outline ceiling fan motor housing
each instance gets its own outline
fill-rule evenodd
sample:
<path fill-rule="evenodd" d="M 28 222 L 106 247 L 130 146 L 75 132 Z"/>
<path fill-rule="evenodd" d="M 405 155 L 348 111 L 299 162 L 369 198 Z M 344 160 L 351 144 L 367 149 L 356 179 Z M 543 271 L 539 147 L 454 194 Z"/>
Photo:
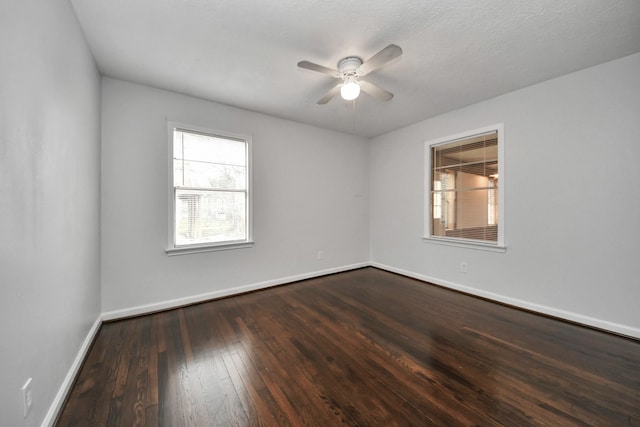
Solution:
<path fill-rule="evenodd" d="M 357 57 L 346 57 L 339 61 L 338 65 L 338 69 L 344 78 L 348 76 L 360 76 L 360 68 L 363 63 L 362 59 Z"/>

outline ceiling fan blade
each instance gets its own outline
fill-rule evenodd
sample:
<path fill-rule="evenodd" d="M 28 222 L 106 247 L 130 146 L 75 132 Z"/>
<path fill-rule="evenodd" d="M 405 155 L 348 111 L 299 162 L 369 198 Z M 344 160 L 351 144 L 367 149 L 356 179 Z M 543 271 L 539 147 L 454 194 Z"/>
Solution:
<path fill-rule="evenodd" d="M 390 92 L 375 85 L 369 82 L 360 80 L 359 82 L 361 90 L 366 93 L 382 101 L 388 101 L 392 99 L 394 95 Z"/>
<path fill-rule="evenodd" d="M 390 61 L 398 57 L 403 53 L 402 49 L 398 46 L 394 44 L 390 44 L 365 62 L 363 64 L 360 68 L 362 75 L 365 75 L 374 71 Z"/>
<path fill-rule="evenodd" d="M 326 74 L 335 78 L 340 77 L 340 73 L 336 70 L 331 69 L 327 67 L 307 61 L 301 61 L 297 63 L 298 67 Z"/>
<path fill-rule="evenodd" d="M 342 85 L 342 83 L 340 83 L 335 86 L 326 94 L 321 99 L 317 101 L 317 104 L 323 105 L 327 103 L 335 96 L 339 93 Z"/>

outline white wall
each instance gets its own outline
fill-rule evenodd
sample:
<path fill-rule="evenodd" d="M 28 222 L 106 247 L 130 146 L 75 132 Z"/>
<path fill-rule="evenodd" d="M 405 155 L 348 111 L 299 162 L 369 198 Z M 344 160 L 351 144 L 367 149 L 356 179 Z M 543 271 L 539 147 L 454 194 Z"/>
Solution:
<path fill-rule="evenodd" d="M 68 0 L 33 0 L 29 1 L 3 1 L 0 18 L 0 171 L 0 426 L 34 426 L 42 423 L 92 326 L 100 315 L 100 268 L 99 239 L 100 219 L 99 190 L 100 82 L 98 72 Z M 29 377 L 33 378 L 33 407 L 27 419 L 23 419 L 20 388 Z"/>
<path fill-rule="evenodd" d="M 279 119 L 165 91 L 104 77 L 102 87 L 103 128 L 102 157 L 102 257 L 103 310 L 111 317 L 131 312 L 132 308 L 151 304 L 155 308 L 164 302 L 204 294 L 208 295 L 289 277 L 339 268 L 368 261 L 368 166 L 367 143 L 365 139 Z M 253 135 L 254 247 L 248 248 L 168 257 L 164 252 L 167 242 L 168 219 L 167 120 L 235 133 Z M 324 250 L 324 260 L 317 261 L 317 250 Z"/>
<path fill-rule="evenodd" d="M 370 148 L 370 184 L 371 258 L 374 263 L 450 286 L 540 311 L 630 335 L 640 337 L 640 200 L 638 189 L 640 182 L 640 53 L 555 79 L 430 119 L 373 139 Z M 506 187 L 505 220 L 507 253 L 496 253 L 434 244 L 420 240 L 423 233 L 424 142 L 429 140 L 502 122 L 505 127 L 506 174 L 499 179 Z M 459 272 L 459 262 L 468 262 L 468 274 Z"/>

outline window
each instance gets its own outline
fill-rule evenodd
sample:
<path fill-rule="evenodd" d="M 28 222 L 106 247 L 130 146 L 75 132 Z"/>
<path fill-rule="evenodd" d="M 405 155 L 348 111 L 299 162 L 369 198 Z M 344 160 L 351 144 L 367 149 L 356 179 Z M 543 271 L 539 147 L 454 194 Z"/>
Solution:
<path fill-rule="evenodd" d="M 426 239 L 447 243 L 504 247 L 503 216 L 504 177 L 503 166 L 503 125 L 495 125 L 489 127 L 427 142 L 425 148 L 427 161 L 426 198 L 428 200 L 426 212 Z"/>
<path fill-rule="evenodd" d="M 193 252 L 247 246 L 251 245 L 250 236 L 250 138 L 169 123 L 171 162 L 170 166 L 170 180 L 171 186 L 170 203 L 171 207 L 169 252 Z"/>

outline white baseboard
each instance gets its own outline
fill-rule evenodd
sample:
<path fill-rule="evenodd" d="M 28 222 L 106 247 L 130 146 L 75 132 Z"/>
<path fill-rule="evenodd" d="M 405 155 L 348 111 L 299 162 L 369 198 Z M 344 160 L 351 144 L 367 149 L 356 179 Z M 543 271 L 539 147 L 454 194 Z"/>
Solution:
<path fill-rule="evenodd" d="M 160 311 L 229 296 L 267 288 L 321 276 L 347 271 L 370 266 L 419 280 L 512 306 L 547 315 L 633 338 L 640 339 L 640 329 L 582 315 L 497 294 L 462 285 L 375 262 L 364 262 L 270 280 L 243 286 L 155 303 L 102 313 L 93 324 L 79 350 L 62 384 L 41 425 L 43 427 L 52 427 L 76 376 L 103 321 L 113 320 Z"/>
<path fill-rule="evenodd" d="M 351 270 L 369 266 L 370 262 L 363 262 L 354 264 L 343 266 L 307 273 L 275 279 L 247 285 L 216 291 L 149 304 L 128 308 L 106 312 L 102 314 L 103 321 L 115 320 L 123 318 L 141 315 L 188 305 L 229 296 L 267 288 L 312 278 Z"/>
<path fill-rule="evenodd" d="M 149 304 L 117 310 L 102 313 L 102 320 L 107 321 L 141 315 L 234 295 L 317 277 L 369 266 L 396 273 L 451 289 L 531 311 L 626 336 L 640 339 L 640 329 L 595 318 L 502 295 L 428 276 L 376 262 L 363 262 L 354 264 L 270 280 L 242 286 Z"/>
<path fill-rule="evenodd" d="M 516 307 L 580 324 L 607 331 L 634 338 L 640 339 L 640 329 L 603 320 L 575 313 L 517 299 L 489 292 L 424 275 L 401 269 L 375 262 L 371 262 L 370 265 L 377 268 L 438 285 L 444 287 L 505 304 Z"/>
<path fill-rule="evenodd" d="M 61 409 L 86 356 L 97 333 L 102 323 L 102 316 L 99 315 L 90 329 L 81 346 L 49 409 L 40 427 L 52 427 Z"/>

